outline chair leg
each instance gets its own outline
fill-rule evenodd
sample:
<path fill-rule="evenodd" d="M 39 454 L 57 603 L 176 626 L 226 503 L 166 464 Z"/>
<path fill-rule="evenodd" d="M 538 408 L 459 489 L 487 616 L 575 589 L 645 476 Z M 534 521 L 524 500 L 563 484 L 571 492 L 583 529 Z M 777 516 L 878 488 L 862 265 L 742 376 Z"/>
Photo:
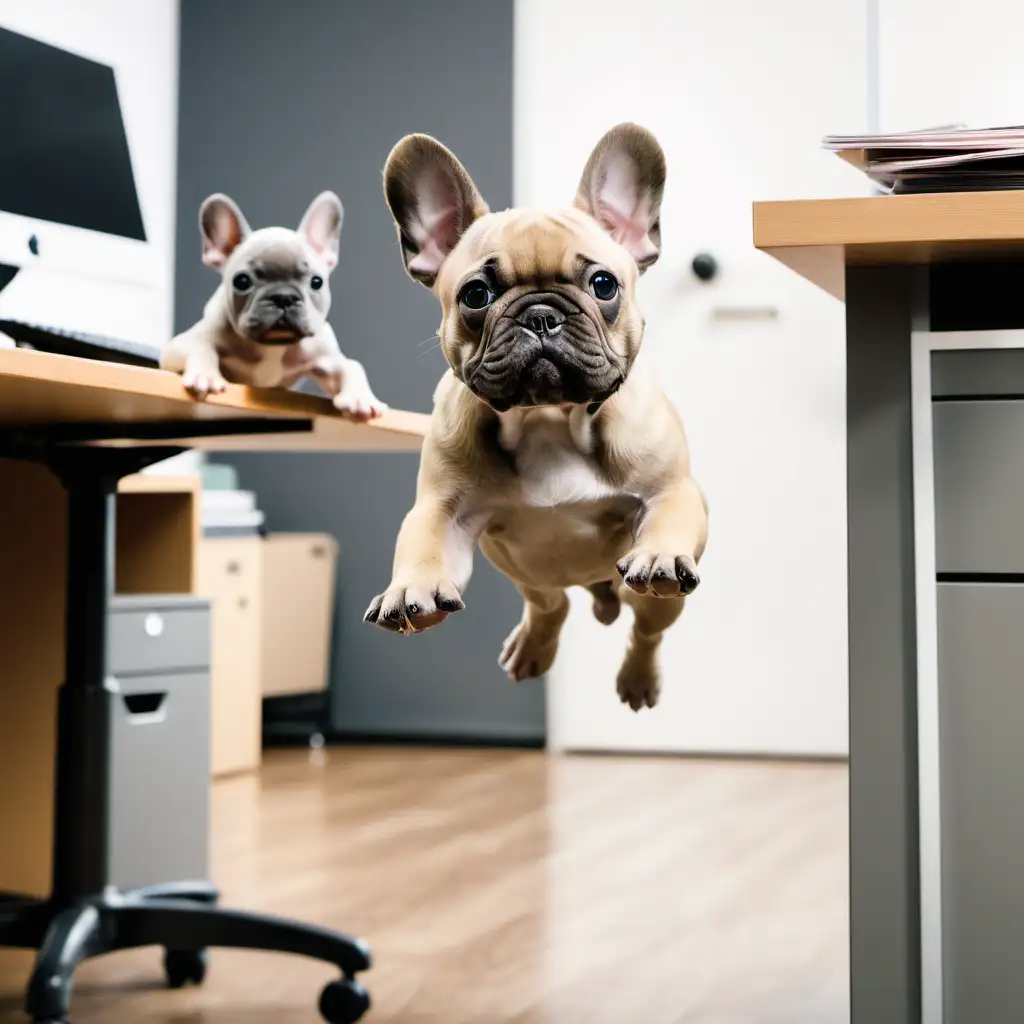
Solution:
<path fill-rule="evenodd" d="M 219 890 L 209 882 L 201 881 L 182 881 L 148 886 L 128 892 L 124 898 L 126 902 L 161 900 L 185 900 L 210 905 L 216 905 L 220 898 Z"/>
<path fill-rule="evenodd" d="M 115 948 L 131 948 L 149 945 L 160 945 L 172 950 L 193 950 L 208 947 L 244 948 L 301 955 L 336 965 L 347 978 L 370 968 L 370 955 L 367 946 L 360 939 L 319 927 L 272 916 L 213 907 L 187 901 L 148 900 L 112 906 L 104 912 L 110 919 Z"/>
<path fill-rule="evenodd" d="M 105 951 L 109 948 L 104 941 L 101 912 L 93 905 L 88 904 L 63 910 L 51 923 L 41 947 L 26 996 L 26 1013 L 38 1024 L 53 1024 L 64 1021 L 68 1013 L 75 969 L 82 961 Z"/>

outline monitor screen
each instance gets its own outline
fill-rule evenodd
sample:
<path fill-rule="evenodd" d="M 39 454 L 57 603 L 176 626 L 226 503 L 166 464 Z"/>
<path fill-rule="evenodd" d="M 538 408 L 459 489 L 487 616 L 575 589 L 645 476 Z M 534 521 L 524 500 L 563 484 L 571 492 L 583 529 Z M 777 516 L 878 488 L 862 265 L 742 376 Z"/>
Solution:
<path fill-rule="evenodd" d="M 113 68 L 0 27 L 0 165 L 0 211 L 142 241 L 146 239 Z"/>

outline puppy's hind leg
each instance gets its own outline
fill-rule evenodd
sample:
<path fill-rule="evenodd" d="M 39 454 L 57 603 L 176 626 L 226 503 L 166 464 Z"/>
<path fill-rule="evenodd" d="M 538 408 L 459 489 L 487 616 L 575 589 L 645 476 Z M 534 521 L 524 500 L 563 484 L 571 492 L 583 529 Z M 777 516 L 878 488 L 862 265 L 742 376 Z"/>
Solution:
<path fill-rule="evenodd" d="M 610 580 L 601 583 L 589 585 L 586 589 L 590 592 L 593 598 L 592 610 L 597 621 L 604 625 L 610 625 L 616 621 L 621 611 L 621 601 L 615 585 Z"/>
<path fill-rule="evenodd" d="M 634 620 L 625 657 L 617 678 L 617 689 L 621 700 L 637 712 L 645 707 L 653 708 L 658 700 L 660 689 L 660 675 L 657 662 L 657 654 L 664 632 L 679 616 L 683 610 L 685 597 L 671 599 L 641 596 L 624 585 L 620 589 L 621 598 L 633 607 Z"/>
<path fill-rule="evenodd" d="M 559 635 L 569 609 L 569 601 L 563 590 L 536 589 L 517 585 L 525 600 L 523 618 L 506 639 L 498 662 L 511 680 L 517 682 L 544 674 L 553 664 L 557 651 Z"/>

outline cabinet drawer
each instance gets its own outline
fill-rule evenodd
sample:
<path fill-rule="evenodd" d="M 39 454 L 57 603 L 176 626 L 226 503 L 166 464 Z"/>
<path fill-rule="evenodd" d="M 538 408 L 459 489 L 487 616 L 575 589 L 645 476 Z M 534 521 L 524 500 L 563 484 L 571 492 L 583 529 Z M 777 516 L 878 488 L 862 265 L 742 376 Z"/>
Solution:
<path fill-rule="evenodd" d="M 938 402 L 933 405 L 936 536 L 937 570 L 941 573 L 985 574 L 996 573 L 1024 573 L 1024 400 Z"/>
<path fill-rule="evenodd" d="M 1020 969 L 1020 952 L 1024 947 L 1024 888 L 1020 884 L 1020 866 L 1024 859 L 1024 802 L 1020 798 L 1024 767 L 1024 585 L 947 583 L 938 585 L 938 604 L 944 989 L 946 1019 L 952 1022 L 1000 1022 L 1015 1019 L 1024 1003 L 1024 973 Z"/>
<path fill-rule="evenodd" d="M 207 670 L 212 656 L 209 602 L 190 597 L 181 599 L 148 597 L 116 598 L 112 601 L 110 618 L 109 667 L 113 675 L 190 670 Z"/>

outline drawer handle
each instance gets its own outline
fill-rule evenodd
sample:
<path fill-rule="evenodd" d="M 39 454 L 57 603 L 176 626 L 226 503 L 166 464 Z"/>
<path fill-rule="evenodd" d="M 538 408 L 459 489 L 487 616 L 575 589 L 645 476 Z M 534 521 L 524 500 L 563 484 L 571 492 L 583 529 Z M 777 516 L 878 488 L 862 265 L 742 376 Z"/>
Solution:
<path fill-rule="evenodd" d="M 145 718 L 149 719 L 159 715 L 168 696 L 167 690 L 153 692 L 123 695 L 123 700 L 130 717 L 135 718 Z"/>
<path fill-rule="evenodd" d="M 143 625 L 146 635 L 152 638 L 156 638 L 162 635 L 164 631 L 165 625 L 163 617 L 156 613 L 151 613 L 146 615 Z"/>
<path fill-rule="evenodd" d="M 241 572 L 241 563 L 236 560 L 230 560 L 226 566 L 226 570 L 229 575 L 239 575 Z"/>
<path fill-rule="evenodd" d="M 321 559 L 327 556 L 327 548 L 321 544 L 311 547 L 311 553 L 314 558 Z"/>

